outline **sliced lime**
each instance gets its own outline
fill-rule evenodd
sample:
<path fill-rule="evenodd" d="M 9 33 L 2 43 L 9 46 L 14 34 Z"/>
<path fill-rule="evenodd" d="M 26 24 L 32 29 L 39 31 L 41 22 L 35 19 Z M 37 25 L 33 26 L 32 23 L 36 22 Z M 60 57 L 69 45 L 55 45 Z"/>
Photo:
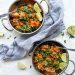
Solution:
<path fill-rule="evenodd" d="M 67 31 L 71 36 L 75 36 L 75 26 L 69 26 L 67 30 Z"/>
<path fill-rule="evenodd" d="M 2 32 L 0 32 L 0 37 L 3 37 L 4 35 L 4 33 Z"/>
<path fill-rule="evenodd" d="M 37 12 L 41 12 L 41 9 L 37 3 L 35 3 L 34 6 L 34 10 Z"/>
<path fill-rule="evenodd" d="M 17 67 L 21 70 L 24 70 L 26 68 L 25 65 L 25 64 L 19 62 L 17 65 L 19 66 Z"/>
<path fill-rule="evenodd" d="M 61 70 L 64 69 L 67 65 L 67 63 L 65 62 L 61 62 L 59 65 L 59 67 Z"/>
<path fill-rule="evenodd" d="M 37 12 L 36 15 L 39 21 L 42 21 L 43 18 L 41 13 L 39 12 Z"/>
<path fill-rule="evenodd" d="M 65 53 L 64 52 L 61 56 L 62 61 L 67 62 L 67 54 Z"/>

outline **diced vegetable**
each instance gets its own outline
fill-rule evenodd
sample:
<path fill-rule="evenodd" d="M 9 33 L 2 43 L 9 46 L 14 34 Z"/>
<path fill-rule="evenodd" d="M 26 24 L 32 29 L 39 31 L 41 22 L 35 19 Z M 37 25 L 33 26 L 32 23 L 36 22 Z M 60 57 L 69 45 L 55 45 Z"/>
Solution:
<path fill-rule="evenodd" d="M 63 53 L 61 56 L 62 61 L 67 62 L 67 57 L 66 53 Z"/>
<path fill-rule="evenodd" d="M 39 54 L 37 55 L 39 59 L 42 59 L 43 58 L 42 54 Z"/>
<path fill-rule="evenodd" d="M 19 25 L 22 26 L 25 24 L 22 22 L 20 22 Z"/>
<path fill-rule="evenodd" d="M 37 3 L 35 3 L 34 6 L 34 10 L 37 12 L 41 12 L 41 9 Z"/>
<path fill-rule="evenodd" d="M 26 5 L 31 8 L 32 8 L 32 5 L 30 4 Z"/>
<path fill-rule="evenodd" d="M 19 13 L 15 12 L 16 13 L 12 13 L 11 16 L 14 17 L 19 17 Z"/>
<path fill-rule="evenodd" d="M 42 21 L 43 19 L 42 14 L 39 12 L 37 12 L 36 15 L 39 21 Z"/>
<path fill-rule="evenodd" d="M 22 27 L 18 25 L 14 28 L 16 29 L 17 29 L 17 30 L 21 28 Z"/>
<path fill-rule="evenodd" d="M 20 70 L 25 70 L 26 66 L 25 68 L 25 64 L 19 62 L 17 65 Z"/>
<path fill-rule="evenodd" d="M 32 27 L 39 27 L 39 23 L 40 25 L 39 21 L 30 21 L 29 25 Z"/>
<path fill-rule="evenodd" d="M 38 68 L 44 70 L 43 65 L 43 64 L 38 63 Z"/>
<path fill-rule="evenodd" d="M 59 67 L 62 71 L 67 65 L 67 63 L 66 62 L 61 62 L 59 65 Z"/>
<path fill-rule="evenodd" d="M 56 48 L 53 48 L 54 52 L 58 53 L 59 50 L 58 47 L 54 47 Z"/>

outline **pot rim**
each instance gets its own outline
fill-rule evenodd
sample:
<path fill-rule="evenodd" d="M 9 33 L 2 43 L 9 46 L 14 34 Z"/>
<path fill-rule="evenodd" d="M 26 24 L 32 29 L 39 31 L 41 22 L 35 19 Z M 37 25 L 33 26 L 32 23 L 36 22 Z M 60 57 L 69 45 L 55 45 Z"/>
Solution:
<path fill-rule="evenodd" d="M 40 2 L 39 4 L 36 0 L 33 0 L 37 3 L 38 3 L 41 8 L 41 9 L 43 13 L 43 19 L 41 24 L 40 27 L 35 30 L 35 31 L 27 33 L 23 33 L 15 29 L 10 22 L 9 15 L 8 16 L 8 21 L 12 28 L 12 29 L 21 34 L 25 34 L 25 35 L 29 34 L 27 35 L 35 33 L 40 30 L 44 23 L 45 18 L 45 14 L 41 5 L 40 6 Z M 19 2 L 19 0 L 15 1 L 10 5 L 10 6 L 8 10 L 9 13 L 12 6 L 13 5 L 17 2 Z"/>
<path fill-rule="evenodd" d="M 33 62 L 33 59 L 36 48 L 40 45 L 46 42 L 54 42 L 60 44 L 61 46 L 66 48 L 63 44 L 57 41 L 53 40 L 47 40 L 43 41 L 36 45 L 33 50 L 32 59 L 32 63 L 35 70 L 42 74 L 44 73 L 42 73 L 37 69 L 36 68 Z M 65 71 L 67 68 L 69 64 L 69 54 L 67 50 L 66 49 L 67 57 L 67 66 L 64 68 L 63 69 L 58 75 L 60 75 L 65 72 Z"/>

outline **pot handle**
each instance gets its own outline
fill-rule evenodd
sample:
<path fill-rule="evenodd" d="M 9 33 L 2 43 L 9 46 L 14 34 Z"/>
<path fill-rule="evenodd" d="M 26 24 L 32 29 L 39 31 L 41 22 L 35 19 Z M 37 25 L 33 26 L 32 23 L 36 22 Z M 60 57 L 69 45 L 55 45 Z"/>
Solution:
<path fill-rule="evenodd" d="M 42 6 L 42 2 L 46 2 L 45 3 L 48 9 L 45 13 L 46 16 L 48 13 L 53 21 L 54 24 L 54 20 L 51 14 L 50 15 L 51 11 L 50 9 L 52 8 L 48 1 L 49 0 L 41 0 L 40 5 L 43 7 L 45 5 Z"/>
<path fill-rule="evenodd" d="M 9 27 L 8 28 L 4 22 L 6 20 L 8 20 L 8 18 L 2 18 L 1 20 L 2 24 L 6 30 L 11 31 L 13 31 L 13 28 L 11 26 Z M 8 24 L 9 24 L 9 23 L 8 22 Z"/>
<path fill-rule="evenodd" d="M 40 4 L 41 4 L 42 7 L 43 7 L 42 3 L 45 3 L 47 7 L 46 9 L 47 9 L 46 13 L 45 13 L 45 16 L 46 14 L 50 13 L 50 9 L 51 9 L 51 7 L 47 0 L 41 0 Z M 48 8 L 48 9 L 47 8 Z"/>
<path fill-rule="evenodd" d="M 75 72 L 75 65 L 74 61 L 70 60 L 69 60 L 74 66 L 74 68 L 72 72 L 73 73 L 67 74 L 69 73 L 63 72 L 67 75 L 73 75 Z"/>
<path fill-rule="evenodd" d="M 0 18 L 4 17 L 8 15 L 8 13 L 7 13 L 0 15 Z"/>
<path fill-rule="evenodd" d="M 67 75 L 73 75 L 75 72 L 75 65 L 74 61 L 70 60 L 69 60 L 74 66 L 74 68 L 72 72 L 72 73 L 69 74 L 64 71 L 63 73 L 65 73 Z M 55 73 L 50 74 L 48 73 L 43 75 L 59 75 Z"/>

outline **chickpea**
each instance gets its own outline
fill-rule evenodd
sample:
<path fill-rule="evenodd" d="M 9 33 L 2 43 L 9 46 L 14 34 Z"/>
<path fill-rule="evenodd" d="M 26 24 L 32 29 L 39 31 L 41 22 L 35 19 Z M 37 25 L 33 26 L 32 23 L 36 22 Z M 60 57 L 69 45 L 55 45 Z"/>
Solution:
<path fill-rule="evenodd" d="M 44 69 L 48 72 L 55 73 L 55 69 L 52 67 L 47 67 Z"/>
<path fill-rule="evenodd" d="M 12 17 L 19 17 L 19 13 L 15 12 L 16 13 L 12 13 Z"/>
<path fill-rule="evenodd" d="M 43 72 L 44 70 L 44 68 L 42 64 L 38 63 L 38 69 L 42 70 Z"/>

